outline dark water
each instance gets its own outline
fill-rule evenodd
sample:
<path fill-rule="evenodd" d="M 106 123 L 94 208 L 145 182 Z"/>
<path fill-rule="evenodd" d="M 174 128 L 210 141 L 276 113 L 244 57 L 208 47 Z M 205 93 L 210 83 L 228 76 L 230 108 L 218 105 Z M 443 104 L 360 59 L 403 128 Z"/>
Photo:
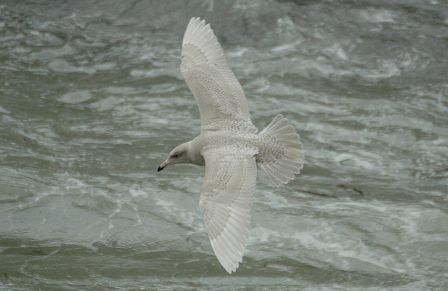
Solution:
<path fill-rule="evenodd" d="M 312 289 L 377 289 L 442 290 L 448 287 L 448 3 L 444 1 L 175 1 L 0 1 L 0 289 L 58 289 L 160 288 L 233 289 L 240 287 L 298 287 Z M 227 275 L 212 253 L 198 206 L 203 169 L 193 166 L 178 166 L 157 174 L 155 170 L 170 148 L 197 135 L 200 127 L 196 105 L 178 70 L 181 40 L 190 16 L 200 16 L 210 21 L 225 49 L 230 64 L 245 89 L 255 124 L 261 129 L 279 112 L 288 117 L 301 134 L 307 155 L 304 173 L 286 187 L 275 188 L 260 174 L 253 209 L 252 228 L 244 260 L 236 274 Z"/>

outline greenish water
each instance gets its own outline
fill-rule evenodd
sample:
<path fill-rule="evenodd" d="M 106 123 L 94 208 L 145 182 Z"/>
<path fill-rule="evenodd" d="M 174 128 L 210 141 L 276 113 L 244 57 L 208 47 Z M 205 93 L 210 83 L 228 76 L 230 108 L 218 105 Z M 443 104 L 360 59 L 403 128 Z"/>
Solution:
<path fill-rule="evenodd" d="M 443 290 L 448 286 L 448 5 L 443 1 L 187 1 L 0 1 L 0 289 L 77 289 L 148 288 L 232 289 L 241 288 L 374 289 Z M 203 169 L 195 166 L 177 166 L 157 174 L 156 168 L 172 147 L 197 135 L 200 125 L 197 107 L 178 70 L 182 36 L 190 16 L 200 16 L 210 21 L 227 54 L 228 61 L 246 91 L 254 124 L 262 129 L 277 113 L 283 113 L 294 124 L 302 138 L 307 155 L 303 174 L 285 187 L 274 187 L 260 171 L 252 214 L 252 227 L 243 263 L 231 277 L 220 266 L 211 249 L 198 205 Z"/>

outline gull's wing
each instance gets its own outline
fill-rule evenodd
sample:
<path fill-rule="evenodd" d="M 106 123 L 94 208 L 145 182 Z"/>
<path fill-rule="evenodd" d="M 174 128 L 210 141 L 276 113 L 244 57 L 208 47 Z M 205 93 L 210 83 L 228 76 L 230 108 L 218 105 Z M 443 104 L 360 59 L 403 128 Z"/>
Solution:
<path fill-rule="evenodd" d="M 200 206 L 207 229 L 210 241 L 215 254 L 221 264 L 228 273 L 234 272 L 237 268 L 242 259 L 248 235 L 250 222 L 250 211 L 252 204 L 252 195 L 255 189 L 257 170 L 255 156 L 258 150 L 249 148 L 223 148 L 219 149 L 212 149 L 206 150 L 203 154 L 205 161 L 205 175 L 200 200 Z"/>
<path fill-rule="evenodd" d="M 197 18 L 192 18 L 189 23 L 183 38 L 181 71 L 188 86 L 195 97 L 199 108 L 202 126 L 203 129 L 215 126 L 221 122 L 236 121 L 244 123 L 249 127 L 253 126 L 250 119 L 250 114 L 248 108 L 247 100 L 240 84 L 233 73 L 228 66 L 222 49 L 217 39 L 209 25 Z"/>

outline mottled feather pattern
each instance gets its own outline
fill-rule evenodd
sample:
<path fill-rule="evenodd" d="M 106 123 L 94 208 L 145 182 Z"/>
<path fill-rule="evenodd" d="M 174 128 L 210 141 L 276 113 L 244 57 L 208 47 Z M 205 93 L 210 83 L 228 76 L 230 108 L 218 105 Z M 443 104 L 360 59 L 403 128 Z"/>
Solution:
<path fill-rule="evenodd" d="M 304 159 L 304 153 L 302 144 L 300 141 L 300 137 L 295 130 L 295 128 L 289 123 L 287 119 L 280 114 L 276 116 L 266 128 L 259 134 L 263 145 L 260 149 L 260 154 L 257 160 L 258 165 L 263 169 L 275 184 L 279 185 L 287 183 L 295 178 L 295 175 L 300 173 L 300 171 L 303 167 Z"/>
<path fill-rule="evenodd" d="M 250 123 L 250 116 L 247 101 L 241 86 L 231 70 L 228 66 L 222 49 L 209 25 L 197 18 L 192 18 L 185 33 L 183 42 L 181 70 L 186 82 L 196 99 L 201 113 L 201 120 L 204 125 L 210 124 L 212 120 L 217 118 L 236 119 L 244 120 Z M 213 102 L 216 107 L 209 107 L 202 104 L 207 102 L 205 96 L 209 97 L 208 103 Z"/>
<path fill-rule="evenodd" d="M 266 129 L 259 134 L 250 117 L 247 100 L 240 84 L 228 66 L 222 49 L 209 25 L 197 18 L 192 18 L 187 27 L 183 41 L 181 71 L 187 84 L 194 96 L 198 105 L 201 121 L 201 134 L 188 143 L 191 157 L 203 157 L 196 160 L 197 164 L 205 164 L 205 174 L 199 203 L 207 229 L 213 250 L 220 263 L 228 273 L 234 272 L 241 262 L 249 233 L 251 209 L 257 174 L 257 163 L 261 166 L 276 184 L 287 183 L 298 173 L 303 163 L 301 144 L 293 127 L 281 116 L 277 116 Z"/>
<path fill-rule="evenodd" d="M 221 148 L 204 153 L 206 164 L 206 170 L 204 180 L 203 188 L 201 192 L 200 207 L 203 213 L 212 246 L 220 262 L 229 273 L 235 271 L 241 261 L 248 234 L 250 222 L 250 211 L 252 203 L 252 195 L 255 189 L 256 177 L 256 164 L 254 154 L 256 153 L 247 148 L 247 152 L 242 151 L 238 152 L 233 155 L 229 155 L 230 149 L 226 148 Z"/>

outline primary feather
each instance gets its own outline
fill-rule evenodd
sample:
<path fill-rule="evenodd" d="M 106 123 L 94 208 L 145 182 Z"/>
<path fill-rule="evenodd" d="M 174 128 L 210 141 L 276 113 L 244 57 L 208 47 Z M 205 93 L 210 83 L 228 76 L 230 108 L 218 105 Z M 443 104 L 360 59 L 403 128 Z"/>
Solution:
<path fill-rule="evenodd" d="M 252 203 L 252 196 L 255 189 L 257 169 L 254 154 L 257 152 L 251 148 L 242 147 L 237 151 L 232 151 L 226 148 L 220 148 L 209 150 L 204 152 L 205 164 L 206 168 L 200 201 L 200 205 L 213 249 L 221 265 L 230 273 L 235 271 L 242 259 L 248 235 L 250 222 L 250 211 Z"/>
<path fill-rule="evenodd" d="M 181 71 L 188 86 L 195 97 L 199 108 L 202 123 L 202 127 L 213 126 L 215 121 L 233 120 L 245 122 L 252 126 L 246 97 L 240 84 L 228 66 L 222 49 L 209 25 L 197 18 L 192 18 L 187 27 L 184 37 L 182 47 L 182 56 Z"/>

